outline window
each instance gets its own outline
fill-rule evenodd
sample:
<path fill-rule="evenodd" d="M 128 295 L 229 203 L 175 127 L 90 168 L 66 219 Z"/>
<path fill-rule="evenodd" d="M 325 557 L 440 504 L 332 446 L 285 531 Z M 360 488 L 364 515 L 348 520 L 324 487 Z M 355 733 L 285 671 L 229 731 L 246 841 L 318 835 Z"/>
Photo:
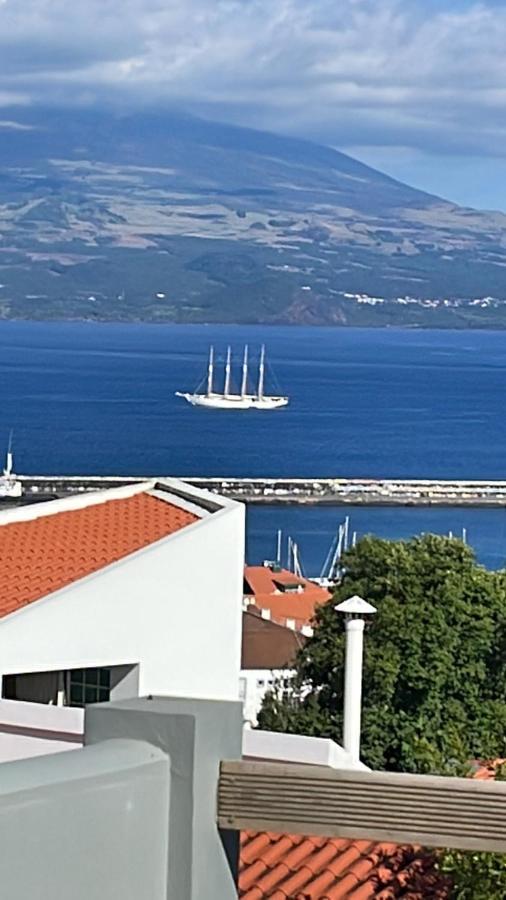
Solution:
<path fill-rule="evenodd" d="M 69 706 L 83 706 L 87 704 L 107 701 L 110 699 L 111 679 L 110 669 L 100 668 L 83 669 L 73 670 L 69 672 Z"/>

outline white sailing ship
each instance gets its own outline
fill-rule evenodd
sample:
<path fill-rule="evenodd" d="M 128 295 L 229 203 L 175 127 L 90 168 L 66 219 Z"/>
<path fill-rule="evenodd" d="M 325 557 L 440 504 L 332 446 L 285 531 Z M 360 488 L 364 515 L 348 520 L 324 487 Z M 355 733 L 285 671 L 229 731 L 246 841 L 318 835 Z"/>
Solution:
<path fill-rule="evenodd" d="M 280 408 L 286 406 L 289 402 L 289 397 L 277 395 L 269 395 L 265 393 L 265 370 L 266 366 L 265 353 L 265 347 L 262 345 L 259 363 L 256 393 L 249 393 L 248 388 L 249 371 L 248 346 L 245 346 L 243 358 L 241 388 L 240 393 L 233 393 L 231 389 L 232 367 L 232 359 L 231 348 L 228 346 L 225 368 L 225 377 L 223 394 L 214 389 L 214 348 L 210 348 L 207 377 L 207 389 L 205 393 L 194 393 L 176 392 L 176 396 L 181 397 L 192 405 L 218 409 L 256 409 L 267 410 Z"/>

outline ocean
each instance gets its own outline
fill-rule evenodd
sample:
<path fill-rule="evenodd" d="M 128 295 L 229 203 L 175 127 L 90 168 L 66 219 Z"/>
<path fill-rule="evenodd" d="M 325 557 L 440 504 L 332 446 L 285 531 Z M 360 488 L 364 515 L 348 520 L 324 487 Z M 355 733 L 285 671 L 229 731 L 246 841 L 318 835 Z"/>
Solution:
<path fill-rule="evenodd" d="M 503 410 L 506 385 L 506 332 L 377 330 L 290 327 L 224 326 L 174 326 L 121 324 L 2 322 L 0 326 L 0 375 L 1 381 L 0 450 L 13 429 L 16 470 L 23 473 L 178 475 L 198 475 L 506 478 L 506 423 Z M 256 356 L 263 341 L 273 369 L 267 386 L 290 394 L 291 402 L 288 408 L 270 412 L 231 412 L 193 408 L 174 396 L 176 390 L 193 390 L 204 375 L 209 344 L 222 359 L 230 343 L 236 359 L 236 382 L 244 342 Z M 425 531 L 461 533 L 463 527 L 481 562 L 494 568 L 506 564 L 506 509 L 350 509 L 352 530 L 397 538 Z M 346 512 L 341 508 L 251 508 L 248 512 L 247 556 L 251 563 L 273 555 L 277 527 L 297 540 L 306 572 L 317 575 L 336 529 Z"/>

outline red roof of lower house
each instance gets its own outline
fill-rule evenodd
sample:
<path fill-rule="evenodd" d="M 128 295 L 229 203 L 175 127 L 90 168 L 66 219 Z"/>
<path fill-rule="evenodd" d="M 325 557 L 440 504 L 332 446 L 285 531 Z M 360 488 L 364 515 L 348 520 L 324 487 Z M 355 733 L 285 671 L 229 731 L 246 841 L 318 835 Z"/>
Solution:
<path fill-rule="evenodd" d="M 0 523 L 0 617 L 7 615 L 116 561 L 173 533 L 197 520 L 196 515 L 147 492 L 139 492 L 129 496 L 105 501 L 91 497 L 88 504 L 79 508 L 56 512 L 51 504 L 45 506 L 47 513 L 37 515 L 38 510 L 34 510 L 34 517 L 19 521 Z"/>
<path fill-rule="evenodd" d="M 248 611 L 244 611 L 242 617 L 242 640 L 241 669 L 270 670 L 293 669 L 298 651 L 303 647 L 305 640 L 304 636 L 298 632 L 275 623 L 261 617 L 259 610 L 252 611 L 251 606 Z"/>
<path fill-rule="evenodd" d="M 332 596 L 328 590 L 303 577 L 297 576 L 285 569 L 278 571 L 268 566 L 246 566 L 244 571 L 245 595 L 253 598 L 256 607 L 270 611 L 272 620 L 285 626 L 288 620 L 293 620 L 298 629 L 311 623 L 317 607 L 327 602 Z"/>
<path fill-rule="evenodd" d="M 239 897 L 243 900 L 344 900 L 390 900 L 400 897 L 410 900 L 442 899 L 450 896 L 448 881 L 437 872 L 432 854 L 412 847 L 403 847 L 390 843 L 323 838 L 248 832 L 241 835 L 241 861 L 239 883 Z"/>

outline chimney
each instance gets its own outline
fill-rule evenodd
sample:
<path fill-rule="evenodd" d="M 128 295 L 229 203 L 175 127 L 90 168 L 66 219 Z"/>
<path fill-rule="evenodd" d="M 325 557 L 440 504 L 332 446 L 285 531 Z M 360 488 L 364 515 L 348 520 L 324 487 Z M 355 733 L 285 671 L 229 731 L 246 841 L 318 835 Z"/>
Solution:
<path fill-rule="evenodd" d="M 376 613 L 376 608 L 358 596 L 354 596 L 335 606 L 335 611 L 345 614 L 346 643 L 344 689 L 344 704 L 343 747 L 349 754 L 353 762 L 360 762 L 362 673 L 363 655 L 363 638 L 365 622 L 365 616 Z"/>

